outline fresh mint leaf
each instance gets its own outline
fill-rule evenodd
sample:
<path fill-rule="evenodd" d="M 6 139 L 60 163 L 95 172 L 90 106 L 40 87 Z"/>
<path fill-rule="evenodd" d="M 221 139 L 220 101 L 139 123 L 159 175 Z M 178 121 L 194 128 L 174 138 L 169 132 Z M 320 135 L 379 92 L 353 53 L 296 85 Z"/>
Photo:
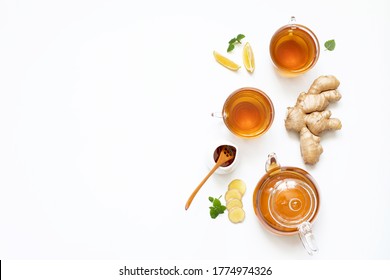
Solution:
<path fill-rule="evenodd" d="M 222 204 L 220 200 L 221 196 L 218 198 L 209 197 L 209 201 L 214 205 L 209 207 L 210 211 L 210 214 L 211 218 L 215 219 L 218 215 L 223 214 L 226 209 L 226 206 L 222 205 Z"/>
<path fill-rule="evenodd" d="M 332 51 L 335 49 L 336 44 L 334 39 L 326 41 L 324 45 L 327 50 Z"/>
<path fill-rule="evenodd" d="M 211 208 L 210 211 L 210 215 L 212 219 L 215 219 L 219 214 L 219 213 L 215 208 Z"/>
<path fill-rule="evenodd" d="M 220 207 L 221 205 L 221 203 L 219 199 L 214 199 L 213 204 L 214 207 Z"/>
<path fill-rule="evenodd" d="M 239 43 L 241 43 L 241 40 L 246 37 L 244 36 L 246 35 L 240 34 L 238 34 L 236 38 Z"/>
<path fill-rule="evenodd" d="M 232 51 L 235 47 L 234 44 L 229 44 L 227 51 L 228 52 Z"/>
<path fill-rule="evenodd" d="M 241 40 L 246 37 L 244 36 L 246 35 L 240 34 L 239 33 L 236 37 L 231 39 L 228 43 L 229 45 L 227 49 L 227 52 L 231 52 L 235 47 L 235 46 L 237 43 L 241 44 Z"/>
<path fill-rule="evenodd" d="M 215 208 L 219 214 L 223 214 L 226 209 L 226 207 L 221 205 L 222 206 L 215 207 Z"/>
<path fill-rule="evenodd" d="M 238 40 L 236 38 L 232 38 L 229 42 L 229 44 L 233 44 Z"/>

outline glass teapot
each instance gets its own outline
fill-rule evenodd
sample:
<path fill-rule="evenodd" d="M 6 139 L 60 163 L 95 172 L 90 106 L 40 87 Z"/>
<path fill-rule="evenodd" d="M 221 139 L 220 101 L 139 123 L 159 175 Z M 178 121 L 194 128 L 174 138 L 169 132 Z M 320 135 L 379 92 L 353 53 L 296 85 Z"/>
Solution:
<path fill-rule="evenodd" d="M 294 167 L 281 167 L 278 162 L 275 154 L 273 153 L 268 156 L 265 168 L 267 173 L 261 178 L 254 191 L 253 196 L 253 206 L 257 217 L 267 229 L 274 233 L 282 235 L 293 235 L 298 233 L 301 240 L 305 248 L 310 255 L 318 251 L 312 230 L 312 223 L 315 219 L 318 212 L 320 200 L 316 182 L 310 174 L 302 169 Z"/>

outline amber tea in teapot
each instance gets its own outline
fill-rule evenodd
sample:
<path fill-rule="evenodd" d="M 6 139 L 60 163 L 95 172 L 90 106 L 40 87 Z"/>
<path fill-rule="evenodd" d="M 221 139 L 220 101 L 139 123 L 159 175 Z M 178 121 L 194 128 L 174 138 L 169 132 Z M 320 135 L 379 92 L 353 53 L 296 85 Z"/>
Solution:
<path fill-rule="evenodd" d="M 270 154 L 266 166 L 266 173 L 259 182 L 253 194 L 253 204 L 256 215 L 268 230 L 277 234 L 284 235 L 290 235 L 298 233 L 304 246 L 310 255 L 318 250 L 311 230 L 311 224 L 317 216 L 320 200 L 319 194 L 316 183 L 309 173 L 299 168 L 293 167 L 281 167 L 278 163 L 274 154 Z"/>

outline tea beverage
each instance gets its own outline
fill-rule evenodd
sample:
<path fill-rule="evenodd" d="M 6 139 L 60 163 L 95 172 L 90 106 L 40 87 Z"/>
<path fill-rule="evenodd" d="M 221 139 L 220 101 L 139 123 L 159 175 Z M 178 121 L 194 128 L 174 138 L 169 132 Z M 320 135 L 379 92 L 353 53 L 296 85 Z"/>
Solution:
<path fill-rule="evenodd" d="M 319 195 L 313 181 L 307 179 L 308 174 L 304 171 L 298 168 L 290 167 L 282 167 L 280 173 L 274 176 L 270 176 L 266 181 L 262 182 L 264 187 L 260 188 L 255 199 L 255 205 L 257 205 L 256 214 L 264 221 L 266 226 L 272 231 L 279 234 L 292 234 L 297 232 L 300 224 L 307 221 L 312 221 L 317 215 L 319 203 Z M 302 172 L 305 172 L 303 176 Z"/>
<path fill-rule="evenodd" d="M 319 43 L 317 38 L 311 30 L 302 25 L 292 23 L 282 27 L 278 30 L 275 33 L 271 39 L 269 48 L 271 57 L 274 64 L 281 73 L 290 76 L 301 74 L 306 72 L 316 64 L 319 56 Z"/>
<path fill-rule="evenodd" d="M 222 113 L 225 124 L 231 132 L 238 136 L 246 138 L 256 137 L 265 133 L 270 127 L 273 121 L 274 115 L 274 108 L 271 100 L 265 93 L 258 89 L 249 87 L 239 89 L 234 92 L 226 99 Z"/>
<path fill-rule="evenodd" d="M 298 234 L 305 248 L 310 255 L 317 252 L 318 248 L 312 230 L 312 224 L 318 213 L 320 201 L 316 183 L 309 173 L 302 169 L 294 167 L 281 167 L 277 161 L 276 156 L 273 152 L 268 157 L 266 164 L 266 174 L 261 178 L 254 191 L 253 196 L 253 205 L 255 213 L 259 220 L 269 230 L 274 233 L 282 235 L 289 235 Z"/>

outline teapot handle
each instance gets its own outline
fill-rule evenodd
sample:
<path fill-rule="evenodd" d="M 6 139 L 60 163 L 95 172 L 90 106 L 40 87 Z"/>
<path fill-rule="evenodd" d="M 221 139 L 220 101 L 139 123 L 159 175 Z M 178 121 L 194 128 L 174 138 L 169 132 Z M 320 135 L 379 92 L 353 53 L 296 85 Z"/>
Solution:
<path fill-rule="evenodd" d="M 304 222 L 298 226 L 299 236 L 302 242 L 304 247 L 308 253 L 309 255 L 313 255 L 313 254 L 318 252 L 318 248 L 313 234 L 312 231 L 312 227 L 310 222 Z"/>

